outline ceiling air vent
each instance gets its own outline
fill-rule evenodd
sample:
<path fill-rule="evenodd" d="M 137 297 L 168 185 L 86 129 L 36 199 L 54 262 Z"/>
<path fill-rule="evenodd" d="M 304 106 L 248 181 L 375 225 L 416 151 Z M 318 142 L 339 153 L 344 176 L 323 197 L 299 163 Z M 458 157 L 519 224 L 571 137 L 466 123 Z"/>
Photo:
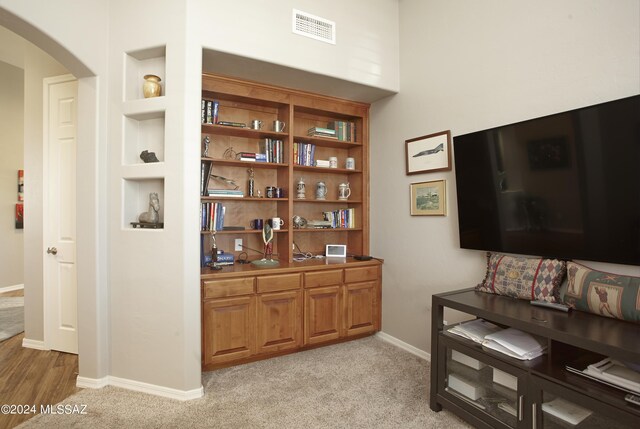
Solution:
<path fill-rule="evenodd" d="M 293 12 L 293 33 L 297 34 L 332 44 L 336 44 L 335 37 L 335 22 L 294 9 Z"/>

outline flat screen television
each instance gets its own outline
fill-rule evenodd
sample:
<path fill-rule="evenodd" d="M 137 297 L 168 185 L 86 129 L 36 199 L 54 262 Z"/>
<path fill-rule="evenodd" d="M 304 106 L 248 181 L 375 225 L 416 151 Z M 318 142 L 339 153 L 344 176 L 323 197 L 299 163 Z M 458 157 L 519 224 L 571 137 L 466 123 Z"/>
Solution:
<path fill-rule="evenodd" d="M 640 265 L 640 95 L 453 137 L 460 240 L 461 248 L 570 259 L 580 259 L 634 265 Z"/>

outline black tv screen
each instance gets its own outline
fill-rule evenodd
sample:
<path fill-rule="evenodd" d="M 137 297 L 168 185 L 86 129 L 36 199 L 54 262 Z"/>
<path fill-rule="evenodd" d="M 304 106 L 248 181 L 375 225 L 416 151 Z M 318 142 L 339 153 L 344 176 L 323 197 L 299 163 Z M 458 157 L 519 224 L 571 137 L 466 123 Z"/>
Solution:
<path fill-rule="evenodd" d="M 625 264 L 640 265 L 640 95 L 601 104 L 453 137 L 460 238 L 462 248 L 570 259 L 580 259 Z"/>

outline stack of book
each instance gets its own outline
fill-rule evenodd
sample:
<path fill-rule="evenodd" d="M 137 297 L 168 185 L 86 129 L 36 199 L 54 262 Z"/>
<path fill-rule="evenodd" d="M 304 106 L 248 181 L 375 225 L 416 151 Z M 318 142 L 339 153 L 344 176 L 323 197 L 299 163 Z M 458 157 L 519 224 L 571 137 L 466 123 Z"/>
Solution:
<path fill-rule="evenodd" d="M 247 152 L 239 152 L 237 155 L 237 159 L 241 160 L 242 161 L 256 162 L 257 161 L 256 157 L 257 153 Z"/>
<path fill-rule="evenodd" d="M 207 202 L 205 203 L 201 203 L 201 231 L 223 231 L 225 211 L 225 207 L 221 203 L 213 202 Z"/>
<path fill-rule="evenodd" d="M 259 150 L 260 154 L 256 154 L 256 161 L 259 161 L 258 155 L 264 154 L 265 162 L 276 163 L 284 163 L 284 144 L 282 140 L 273 139 L 269 138 L 265 138 L 259 142 Z M 263 159 L 260 157 L 260 162 Z"/>
<path fill-rule="evenodd" d="M 329 128 L 315 127 L 313 127 L 308 129 L 308 136 L 314 137 L 337 138 L 336 134 L 336 130 Z"/>
<path fill-rule="evenodd" d="M 293 157 L 295 165 L 310 166 L 314 166 L 315 150 L 315 145 L 307 143 L 298 143 L 294 142 L 293 148 L 294 152 L 294 157 Z"/>
<path fill-rule="evenodd" d="M 323 216 L 324 220 L 331 223 L 331 228 L 355 228 L 355 217 L 353 208 L 349 208 L 347 209 L 341 209 L 330 211 L 323 212 Z"/>
<path fill-rule="evenodd" d="M 335 131 L 335 135 L 338 140 L 342 141 L 355 142 L 356 140 L 356 129 L 355 124 L 351 122 L 339 121 L 334 121 L 328 123 L 327 127 Z"/>
<path fill-rule="evenodd" d="M 214 100 L 208 100 L 202 99 L 201 106 L 201 120 L 202 124 L 214 124 L 218 123 L 219 102 Z"/>
<path fill-rule="evenodd" d="M 240 198 L 244 197 L 243 191 L 241 190 L 216 189 L 208 189 L 207 194 L 211 197 L 231 197 Z"/>

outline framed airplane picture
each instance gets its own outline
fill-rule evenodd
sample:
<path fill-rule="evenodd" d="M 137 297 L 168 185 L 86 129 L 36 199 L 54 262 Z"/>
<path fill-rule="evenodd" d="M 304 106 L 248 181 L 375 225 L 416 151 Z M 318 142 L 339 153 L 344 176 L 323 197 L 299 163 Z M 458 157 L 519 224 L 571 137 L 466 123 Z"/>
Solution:
<path fill-rule="evenodd" d="M 408 175 L 439 171 L 446 171 L 451 170 L 451 132 L 449 130 L 407 140 L 406 141 L 406 174 Z"/>

